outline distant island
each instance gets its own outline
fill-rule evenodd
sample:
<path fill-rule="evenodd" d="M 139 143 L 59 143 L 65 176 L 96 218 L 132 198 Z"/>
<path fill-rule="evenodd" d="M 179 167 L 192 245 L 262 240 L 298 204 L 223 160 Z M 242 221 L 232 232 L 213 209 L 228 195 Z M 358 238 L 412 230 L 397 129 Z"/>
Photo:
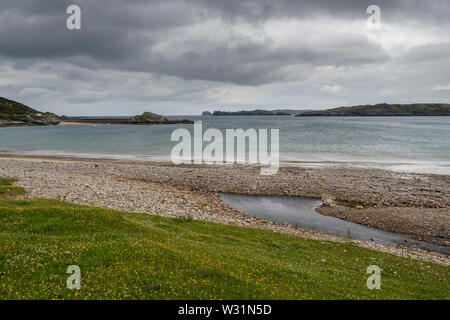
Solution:
<path fill-rule="evenodd" d="M 362 105 L 345 107 L 341 107 L 323 110 L 298 110 L 290 109 L 268 110 L 256 109 L 258 110 L 226 111 L 215 111 L 212 113 L 208 111 L 203 112 L 201 116 L 450 116 L 450 104 L 438 104 L 434 103 L 416 104 L 393 104 L 381 103 L 383 104 L 369 105 Z"/>
<path fill-rule="evenodd" d="M 346 107 L 342 107 L 324 110 L 310 111 L 296 116 L 450 116 L 450 104 L 390 104 L 382 103 L 384 104 L 368 105 L 362 105 Z"/>
<path fill-rule="evenodd" d="M 58 125 L 62 123 L 116 124 L 141 125 L 170 124 L 191 124 L 194 122 L 190 120 L 169 120 L 163 116 L 149 112 L 145 112 L 141 115 L 123 118 L 111 117 L 75 117 L 59 116 L 53 113 L 41 112 L 18 102 L 1 97 L 0 98 L 0 127 L 36 126 L 43 126 Z"/>
<path fill-rule="evenodd" d="M 139 125 L 145 125 L 168 124 L 193 124 L 194 122 L 186 119 L 182 120 L 169 120 L 163 116 L 150 112 L 144 112 L 143 114 L 127 118 L 109 117 L 68 117 L 64 116 L 60 119 L 65 123 L 78 123 L 101 124 L 116 124 Z"/>
<path fill-rule="evenodd" d="M 210 115 L 217 116 L 289 116 L 296 115 L 311 111 L 312 110 L 293 110 L 289 109 L 273 110 L 263 110 L 257 109 L 259 110 L 245 111 L 238 111 L 234 112 L 228 111 L 214 111 L 213 113 L 206 111 L 202 113 L 202 116 L 212 116 Z"/>

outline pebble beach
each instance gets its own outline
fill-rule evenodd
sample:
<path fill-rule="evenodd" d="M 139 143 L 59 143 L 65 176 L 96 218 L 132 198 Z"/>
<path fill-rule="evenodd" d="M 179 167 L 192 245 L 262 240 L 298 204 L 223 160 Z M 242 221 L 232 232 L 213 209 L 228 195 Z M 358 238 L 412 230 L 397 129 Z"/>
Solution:
<path fill-rule="evenodd" d="M 260 176 L 260 167 L 245 165 L 182 165 L 178 166 L 165 162 L 145 162 L 104 159 L 89 159 L 49 156 L 27 156 L 5 153 L 0 155 L 0 176 L 18 177 L 17 185 L 25 188 L 28 198 L 46 198 L 57 199 L 78 204 L 171 217 L 188 218 L 286 233 L 317 240 L 350 241 L 360 246 L 405 257 L 446 265 L 450 265 L 450 258 L 444 255 L 419 249 L 389 246 L 370 242 L 346 239 L 300 228 L 285 224 L 281 225 L 253 217 L 230 207 L 220 199 L 218 192 L 254 195 L 279 195 L 308 197 L 322 199 L 323 205 L 318 212 L 350 221 L 390 231 L 409 235 L 420 240 L 450 247 L 450 176 L 403 173 L 377 169 L 331 167 L 311 168 L 286 166 L 281 168 L 277 174 L 272 176 Z"/>

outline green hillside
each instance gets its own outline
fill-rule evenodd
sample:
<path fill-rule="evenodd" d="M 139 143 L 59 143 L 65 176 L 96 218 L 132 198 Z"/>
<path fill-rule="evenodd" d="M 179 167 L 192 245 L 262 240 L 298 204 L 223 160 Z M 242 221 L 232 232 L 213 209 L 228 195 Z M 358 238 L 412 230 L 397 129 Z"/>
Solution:
<path fill-rule="evenodd" d="M 55 114 L 46 112 L 41 112 L 18 102 L 1 97 L 0 98 L 0 127 L 34 126 L 58 125 L 61 121 L 68 122 L 82 123 L 103 124 L 147 125 L 158 124 L 191 124 L 194 122 L 190 120 L 169 120 L 165 117 L 151 112 L 145 112 L 141 115 L 134 116 L 129 118 L 120 119 L 113 117 L 104 117 L 100 119 L 95 117 L 75 117 L 59 116 Z"/>
<path fill-rule="evenodd" d="M 0 126 L 15 125 L 19 123 L 23 124 L 23 123 L 31 125 L 42 125 L 59 124 L 59 117 L 52 113 L 47 113 L 38 111 L 25 105 L 15 101 L 0 97 Z"/>
<path fill-rule="evenodd" d="M 324 110 L 313 111 L 298 115 L 299 116 L 450 116 L 450 104 L 378 104 L 374 105 L 363 105 L 347 107 L 342 107 Z"/>
<path fill-rule="evenodd" d="M 75 205 L 54 200 L 11 200 L 12 196 L 23 194 L 24 190 L 11 185 L 15 180 L 0 177 L 0 190 L 5 189 L 4 196 L 0 191 L 0 299 L 448 299 L 450 287 L 450 268 L 443 266 L 399 257 L 358 247 L 354 244 L 312 240 L 279 233 L 181 218 L 167 218 L 139 213 L 128 213 L 98 208 Z M 381 290 L 368 290 L 367 285 L 367 266 L 376 265 L 382 269 Z M 81 290 L 69 290 L 66 285 L 68 276 L 67 268 L 71 264 L 81 268 Z"/>
<path fill-rule="evenodd" d="M 25 116 L 31 116 L 39 113 L 40 112 L 20 103 L 1 97 L 0 98 L 0 119 L 4 119 L 14 121 L 21 121 L 27 118 Z"/>

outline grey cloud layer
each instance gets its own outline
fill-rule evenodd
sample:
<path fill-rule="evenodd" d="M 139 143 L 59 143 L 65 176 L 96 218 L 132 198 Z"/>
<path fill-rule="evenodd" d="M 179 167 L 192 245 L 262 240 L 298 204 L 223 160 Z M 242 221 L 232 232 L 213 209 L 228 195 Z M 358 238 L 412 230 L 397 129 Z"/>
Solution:
<path fill-rule="evenodd" d="M 188 97 L 197 103 L 213 103 L 220 102 L 208 98 L 212 93 L 223 92 L 222 87 L 232 86 L 233 90 L 240 86 L 270 86 L 281 90 L 278 84 L 293 82 L 303 86 L 300 91 L 296 86 L 290 89 L 312 97 L 310 103 L 317 105 L 323 103 L 320 99 L 314 102 L 323 93 L 320 88 L 335 88 L 326 94 L 335 94 L 335 102 L 341 104 L 343 88 L 358 87 L 362 76 L 368 70 L 374 71 L 389 68 L 401 78 L 419 64 L 420 76 L 429 78 L 426 86 L 440 88 L 438 99 L 447 99 L 446 81 L 436 67 L 438 59 L 442 70 L 449 66 L 449 39 L 444 37 L 433 43 L 419 44 L 400 57 L 394 57 L 380 43 L 370 40 L 360 33 L 344 32 L 338 28 L 356 20 L 364 21 L 366 7 L 374 1 L 358 0 L 277 0 L 227 0 L 156 1 L 80 0 L 2 0 L 0 15 L 0 61 L 8 68 L 35 71 L 47 63 L 55 66 L 43 71 L 58 76 L 60 80 L 84 80 L 91 83 L 90 87 L 98 90 L 72 90 L 77 93 L 66 101 L 90 101 L 96 101 L 116 95 L 100 88 L 116 88 L 113 78 L 106 78 L 109 84 L 93 79 L 91 71 L 100 70 L 105 73 L 121 72 L 130 76 L 145 77 L 149 84 L 143 87 L 151 91 L 159 77 L 172 77 L 179 80 L 170 80 L 168 86 L 176 81 L 177 90 L 166 89 L 135 99 L 142 100 L 162 97 L 170 101 Z M 429 28 L 434 27 L 450 31 L 450 1 L 444 0 L 427 1 L 413 0 L 380 0 L 376 2 L 382 9 L 383 22 L 400 25 L 404 23 Z M 268 23 L 286 23 L 291 21 L 310 23 L 313 29 L 298 30 L 298 41 L 279 43 L 278 35 L 268 35 L 264 29 Z M 31 88 L 18 80 L 14 85 L 0 85 L 0 89 L 15 95 L 50 91 L 67 93 L 68 87 L 43 81 L 44 91 Z M 66 9 L 69 4 L 79 4 L 82 9 L 82 31 L 70 31 L 65 28 Z M 317 71 L 327 67 L 347 71 L 350 76 L 342 75 L 332 78 Z M 380 79 L 371 78 L 362 82 L 368 81 L 366 88 L 383 86 Z M 327 20 L 339 24 L 335 33 L 326 28 Z M 132 100 L 133 91 L 131 87 L 120 92 Z M 307 78 L 319 79 L 316 85 L 303 83 Z M 395 98 L 396 94 L 385 88 L 388 96 Z M 372 92 L 359 92 L 361 96 L 373 96 Z M 398 95 L 403 94 L 403 86 L 399 87 Z M 395 79 L 388 86 L 396 87 Z"/>
<path fill-rule="evenodd" d="M 175 52 L 168 48 L 169 52 L 153 51 L 154 46 L 178 29 L 213 18 L 218 18 L 226 21 L 230 18 L 240 18 L 243 23 L 251 22 L 256 18 L 277 16 L 277 12 L 291 18 L 296 10 L 304 16 L 305 11 L 300 9 L 297 1 L 274 5 L 269 2 L 220 1 L 193 1 L 188 4 L 183 1 L 168 2 L 124 1 L 105 1 L 81 2 L 83 23 L 83 29 L 79 32 L 72 32 L 65 29 L 65 9 L 70 1 L 16 1 L 4 4 L 9 9 L 1 15 L 0 32 L 0 54 L 15 58 L 58 59 L 73 63 L 81 60 L 72 57 L 86 57 L 85 66 L 93 68 L 114 68 L 125 70 L 154 72 L 176 76 L 186 79 L 196 79 L 255 85 L 281 80 L 288 77 L 282 69 L 285 65 L 298 64 L 353 64 L 374 62 L 386 59 L 386 55 L 383 50 L 365 39 L 352 37 L 341 39 L 340 43 L 332 43 L 325 49 L 305 43 L 301 48 L 272 48 L 269 40 L 256 42 L 250 38 L 235 34 L 229 36 L 234 45 L 206 40 L 199 45 L 203 50 L 189 44 L 190 38 L 183 39 L 185 46 Z M 306 1 L 306 7 L 312 14 L 320 9 L 314 9 L 310 1 Z M 333 12 L 334 6 L 328 10 Z M 295 11 L 287 10 L 292 7 Z"/>

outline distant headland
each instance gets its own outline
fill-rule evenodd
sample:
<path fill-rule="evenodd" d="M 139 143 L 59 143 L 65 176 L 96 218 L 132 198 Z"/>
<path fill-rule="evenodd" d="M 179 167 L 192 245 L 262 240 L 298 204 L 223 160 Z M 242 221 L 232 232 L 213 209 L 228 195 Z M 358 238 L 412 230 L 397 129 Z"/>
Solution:
<path fill-rule="evenodd" d="M 116 124 L 139 125 L 173 124 L 191 124 L 194 122 L 190 120 L 169 120 L 163 116 L 149 112 L 145 112 L 141 115 L 121 118 L 113 117 L 75 117 L 59 116 L 53 113 L 41 112 L 18 102 L 1 97 L 0 98 L 0 127 L 36 126 L 45 126 L 76 123 L 103 124 Z"/>
<path fill-rule="evenodd" d="M 212 112 L 206 111 L 202 113 L 202 116 L 295 116 L 299 117 L 304 116 L 450 116 L 450 104 L 429 103 L 413 104 L 393 104 L 381 103 L 383 104 L 367 105 L 361 105 L 345 107 L 341 107 L 323 110 L 297 110 L 291 109 L 265 110 L 261 109 L 246 111 L 247 110 L 237 111 L 216 111 Z"/>
<path fill-rule="evenodd" d="M 384 104 L 368 105 L 362 105 L 346 107 L 342 107 L 324 110 L 320 110 L 312 111 L 297 115 L 298 116 L 450 116 L 450 104 L 434 104 L 430 103 L 424 104 L 390 104 L 382 103 Z"/>

